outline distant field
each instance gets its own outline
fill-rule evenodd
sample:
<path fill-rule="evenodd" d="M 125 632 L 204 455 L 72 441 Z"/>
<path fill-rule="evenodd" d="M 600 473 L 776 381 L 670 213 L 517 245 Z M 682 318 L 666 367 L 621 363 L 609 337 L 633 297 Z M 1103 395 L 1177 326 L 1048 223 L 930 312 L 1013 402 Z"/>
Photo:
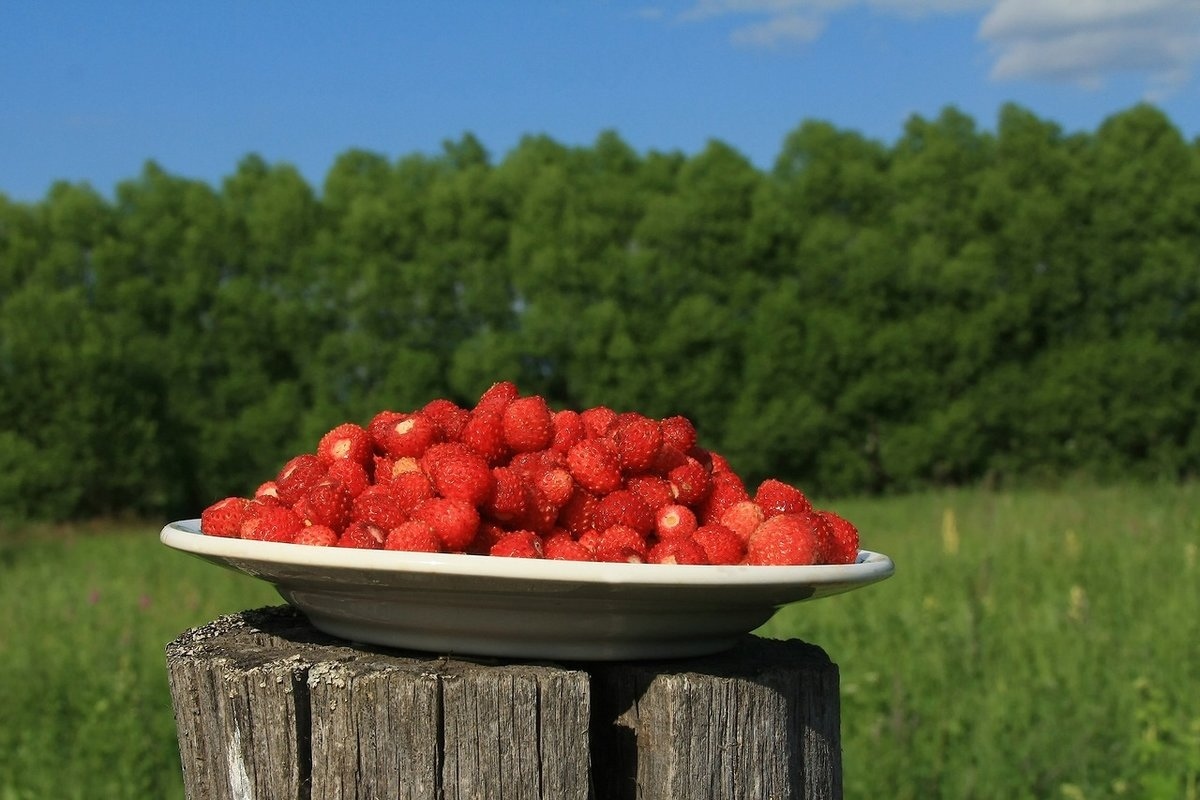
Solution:
<path fill-rule="evenodd" d="M 760 633 L 798 637 L 821 645 L 841 667 L 846 797 L 851 798 L 1196 798 L 1200 789 L 1200 597 L 1199 592 L 1200 484 L 1180 487 L 1075 488 L 1069 491 L 1000 493 L 966 491 L 840 502 L 834 506 L 859 524 L 866 547 L 890 554 L 898 564 L 895 578 L 848 595 L 783 609 Z M 134 530 L 40 533 L 4 539 L 0 552 L 0 798 L 169 798 L 183 796 L 162 647 L 182 630 L 227 612 L 280 601 L 269 587 L 161 547 L 155 527 Z"/>

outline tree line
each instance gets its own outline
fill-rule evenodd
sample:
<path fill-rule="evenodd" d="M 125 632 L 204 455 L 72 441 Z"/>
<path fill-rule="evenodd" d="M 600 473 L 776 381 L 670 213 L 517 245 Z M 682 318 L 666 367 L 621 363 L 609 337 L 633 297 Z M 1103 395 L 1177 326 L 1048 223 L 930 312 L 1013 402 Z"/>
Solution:
<path fill-rule="evenodd" d="M 468 133 L 437 154 L 396 157 L 350 149 L 336 158 L 318 191 L 291 166 L 248 155 L 218 187 L 169 174 L 152 161 L 107 198 L 85 184 L 56 183 L 38 203 L 0 200 L 0 518 L 66 519 L 113 515 L 192 515 L 220 496 L 249 493 L 291 454 L 312 450 L 320 433 L 345 420 L 365 422 L 379 409 L 413 409 L 438 396 L 470 404 L 492 382 L 506 378 L 562 407 L 606 406 L 694 419 L 703 444 L 721 452 L 749 479 L 779 475 L 816 494 L 905 491 L 932 485 L 1041 480 L 1060 475 L 1180 480 L 1200 471 L 1200 141 L 1189 142 L 1161 111 L 1143 104 L 1114 115 L 1090 132 L 1070 133 L 1018 106 L 1006 105 L 989 132 L 951 106 L 934 118 L 914 116 L 890 146 L 821 121 L 806 121 L 785 136 L 773 166 L 763 170 L 719 140 L 697 153 L 637 152 L 610 130 L 582 148 L 531 135 L 497 161 Z"/>

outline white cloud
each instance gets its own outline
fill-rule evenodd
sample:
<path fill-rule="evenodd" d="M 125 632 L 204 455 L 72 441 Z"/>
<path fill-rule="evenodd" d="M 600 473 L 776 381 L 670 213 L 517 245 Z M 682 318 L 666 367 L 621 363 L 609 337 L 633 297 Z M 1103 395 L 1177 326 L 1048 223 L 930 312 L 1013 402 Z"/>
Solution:
<path fill-rule="evenodd" d="M 989 43 L 995 57 L 990 76 L 996 80 L 1025 79 L 1073 82 L 1086 87 L 1100 87 L 1107 76 L 1118 72 L 1145 73 L 1156 95 L 1187 81 L 1200 54 L 1200 2 L 1191 0 L 998 0 L 980 24 L 979 37 Z"/>
<path fill-rule="evenodd" d="M 767 17 L 764 21 L 739 27 L 731 33 L 731 41 L 735 44 L 744 46 L 773 48 L 791 44 L 805 44 L 814 40 L 823 32 L 825 25 L 824 20 L 818 17 L 795 14 L 785 14 Z"/>
<path fill-rule="evenodd" d="M 730 41 L 739 46 L 765 48 L 806 45 L 822 35 L 831 16 L 853 7 L 866 7 L 880 13 L 912 18 L 936 14 L 983 13 L 977 36 L 989 46 L 993 59 L 990 76 L 995 81 L 1022 80 L 1066 82 L 1090 88 L 1101 87 L 1109 76 L 1120 73 L 1145 75 L 1148 98 L 1157 100 L 1188 81 L 1200 59 L 1200 0 L 697 0 L 677 17 L 682 22 L 702 22 L 719 18 L 731 21 Z"/>

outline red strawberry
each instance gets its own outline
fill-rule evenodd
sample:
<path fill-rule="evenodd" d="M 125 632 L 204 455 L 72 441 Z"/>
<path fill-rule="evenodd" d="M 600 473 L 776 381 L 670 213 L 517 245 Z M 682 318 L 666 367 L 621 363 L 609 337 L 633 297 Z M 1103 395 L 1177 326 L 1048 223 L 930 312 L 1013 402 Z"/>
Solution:
<path fill-rule="evenodd" d="M 363 521 L 353 521 L 346 528 L 339 537 L 336 546 L 340 547 L 364 549 L 382 549 L 386 536 L 386 530 L 371 523 Z"/>
<path fill-rule="evenodd" d="M 373 453 L 373 443 L 370 435 L 364 427 L 348 422 L 337 426 L 325 434 L 318 444 L 317 455 L 324 463 L 329 464 L 337 460 L 345 459 L 364 464 L 369 463 Z"/>
<path fill-rule="evenodd" d="M 354 498 L 342 483 L 323 481 L 311 490 L 294 505 L 293 509 L 306 525 L 325 526 L 339 532 L 349 521 Z"/>
<path fill-rule="evenodd" d="M 376 415 L 368 427 L 374 441 L 378 448 L 392 458 L 417 457 L 421 456 L 429 446 L 440 439 L 441 431 L 437 424 L 419 413 L 412 414 L 384 411 Z"/>
<path fill-rule="evenodd" d="M 465 500 L 475 506 L 483 505 L 491 497 L 493 486 L 493 476 L 487 463 L 482 457 L 475 455 L 450 455 L 445 457 L 433 459 L 428 466 L 428 474 L 436 493 L 442 497 Z"/>
<path fill-rule="evenodd" d="M 758 486 L 754 497 L 755 501 L 763 510 L 766 516 L 770 517 L 780 514 L 788 514 L 803 513 L 812 511 L 812 504 L 799 489 L 776 479 L 766 479 Z"/>
<path fill-rule="evenodd" d="M 574 493 L 576 486 L 575 482 L 568 470 L 559 467 L 555 467 L 544 470 L 536 477 L 535 486 L 548 503 L 557 509 L 561 509 Z"/>
<path fill-rule="evenodd" d="M 823 554 L 823 543 L 828 535 L 828 526 L 818 515 L 811 513 L 783 513 L 768 518 L 754 531 L 749 540 L 747 550 L 747 563 L 754 565 L 807 565 L 819 563 Z"/>
<path fill-rule="evenodd" d="M 481 395 L 475 406 L 475 410 L 487 410 L 502 413 L 505 407 L 519 396 L 519 389 L 511 381 L 500 381 L 495 383 Z"/>
<path fill-rule="evenodd" d="M 285 464 L 276 477 L 275 482 L 276 494 L 282 503 L 289 506 L 293 504 L 324 479 L 328 467 L 317 455 L 303 454 L 294 457 Z"/>
<path fill-rule="evenodd" d="M 668 476 L 674 496 L 679 503 L 690 506 L 700 503 L 707 495 L 711 486 L 710 475 L 698 461 L 689 458 L 685 463 L 672 469 Z"/>
<path fill-rule="evenodd" d="M 853 564 L 857 559 L 859 544 L 859 533 L 856 527 L 846 519 L 831 511 L 821 511 L 817 513 L 823 518 L 830 528 L 831 535 L 825 558 L 827 563 L 836 564 Z"/>
<path fill-rule="evenodd" d="M 503 419 L 502 411 L 484 408 L 472 412 L 460 434 L 460 440 L 485 459 L 490 466 L 500 465 L 510 454 L 504 439 Z"/>
<path fill-rule="evenodd" d="M 489 550 L 489 555 L 503 557 L 530 558 L 544 558 L 541 539 L 535 533 L 525 530 L 519 530 L 502 535 Z"/>
<path fill-rule="evenodd" d="M 765 519 L 765 514 L 759 506 L 752 501 L 746 500 L 733 504 L 720 515 L 719 523 L 735 532 L 745 543 L 750 537 L 757 528 Z"/>
<path fill-rule="evenodd" d="M 447 550 L 454 552 L 461 552 L 468 549 L 479 530 L 481 522 L 478 512 L 474 505 L 464 500 L 447 498 L 433 497 L 423 503 L 413 511 L 412 518 L 426 522 L 430 525 Z"/>
<path fill-rule="evenodd" d="M 578 485 L 565 505 L 559 510 L 558 523 L 576 538 L 594 527 L 593 520 L 594 511 L 598 503 L 598 498 Z"/>
<path fill-rule="evenodd" d="M 667 539 L 690 538 L 698 526 L 695 514 L 689 507 L 678 504 L 670 504 L 661 507 L 657 510 L 655 518 L 655 531 L 660 539 Z"/>
<path fill-rule="evenodd" d="M 553 441 L 554 432 L 551 412 L 543 398 L 536 395 L 513 399 L 504 409 L 502 415 L 502 429 L 505 443 L 510 450 L 517 453 L 538 451 L 548 448 Z"/>
<path fill-rule="evenodd" d="M 370 479 L 366 469 L 363 465 L 353 461 L 343 459 L 335 462 L 329 466 L 324 479 L 342 483 L 353 498 L 361 493 L 370 483 Z"/>
<path fill-rule="evenodd" d="M 579 413 L 573 410 L 562 410 L 555 413 L 552 418 L 554 433 L 552 442 L 550 446 L 552 450 L 565 456 L 572 445 L 586 437 L 586 428 Z"/>
<path fill-rule="evenodd" d="M 693 538 L 704 550 L 709 563 L 730 565 L 741 563 L 746 553 L 746 544 L 737 533 L 725 526 L 715 524 L 702 526 L 695 531 Z"/>
<path fill-rule="evenodd" d="M 407 519 L 407 511 L 402 502 L 389 486 L 381 485 L 374 485 L 369 487 L 353 500 L 351 516 L 352 521 L 370 523 L 385 532 L 397 526 Z"/>
<path fill-rule="evenodd" d="M 704 548 L 694 539 L 685 536 L 677 538 L 658 541 L 649 551 L 647 561 L 653 564 L 703 565 L 711 563 Z"/>
<path fill-rule="evenodd" d="M 701 504 L 699 510 L 704 523 L 720 522 L 722 516 L 728 508 L 740 502 L 751 499 L 741 479 L 734 472 L 721 470 L 714 472 L 711 476 L 711 487 L 708 495 Z"/>
<path fill-rule="evenodd" d="M 662 436 L 659 424 L 653 420 L 640 414 L 625 414 L 618 417 L 612 437 L 616 444 L 621 468 L 627 474 L 637 473 L 650 469 L 654 464 L 662 443 Z"/>
<path fill-rule="evenodd" d="M 232 538 L 238 538 L 244 521 L 249 501 L 239 497 L 228 497 L 211 505 L 201 513 L 201 531 L 208 535 Z"/>
<path fill-rule="evenodd" d="M 410 520 L 389 531 L 383 545 L 384 549 L 420 552 L 440 552 L 442 548 L 442 543 L 428 523 L 418 520 Z"/>
<path fill-rule="evenodd" d="M 650 474 L 630 476 L 626 481 L 626 487 L 640 497 L 652 509 L 658 509 L 665 505 L 673 504 L 675 500 L 670 484 L 667 480 L 659 476 Z"/>
<path fill-rule="evenodd" d="M 586 561 L 594 561 L 594 556 L 592 551 L 579 542 L 575 540 L 566 531 L 558 534 L 547 536 L 543 542 L 543 558 L 551 560 Z"/>
<path fill-rule="evenodd" d="M 315 546 L 322 546 L 327 547 L 336 545 L 339 538 L 338 534 L 330 527 L 322 525 L 311 525 L 303 528 L 295 535 L 294 543 Z"/>
<path fill-rule="evenodd" d="M 693 423 L 686 417 L 677 415 L 665 418 L 660 422 L 660 427 L 663 443 L 669 445 L 678 450 L 685 453 L 695 446 L 697 441 L 697 434 Z"/>
<path fill-rule="evenodd" d="M 586 438 L 597 438 L 605 435 L 609 427 L 616 419 L 617 415 L 615 411 L 605 406 L 596 406 L 581 411 L 580 416 L 586 431 Z"/>
<path fill-rule="evenodd" d="M 249 504 L 240 532 L 241 538 L 253 540 L 276 542 L 292 542 L 297 534 L 304 526 L 303 521 L 290 508 L 270 502 L 253 501 Z"/>
<path fill-rule="evenodd" d="M 567 454 L 569 470 L 576 482 L 591 492 L 598 495 L 606 494 L 620 487 L 622 480 L 619 463 L 610 441 L 599 439 L 584 439 L 573 446 Z"/>
<path fill-rule="evenodd" d="M 601 532 L 594 553 L 596 561 L 619 563 L 644 563 L 649 555 L 646 540 L 635 529 L 621 525 L 617 525 L 608 528 Z"/>
<path fill-rule="evenodd" d="M 418 469 L 401 473 L 392 478 L 386 485 L 388 491 L 396 501 L 403 512 L 408 515 L 414 509 L 434 494 L 433 485 L 424 472 Z"/>
<path fill-rule="evenodd" d="M 593 513 L 593 523 L 596 528 L 602 530 L 618 525 L 630 527 L 644 537 L 655 529 L 655 514 L 638 495 L 631 491 L 623 489 L 618 489 L 600 498 Z"/>
<path fill-rule="evenodd" d="M 259 485 L 254 494 L 254 498 L 271 498 L 279 501 L 277 485 L 274 480 L 269 480 Z"/>
<path fill-rule="evenodd" d="M 510 522 L 521 518 L 526 512 L 528 501 L 528 490 L 525 482 L 517 471 L 510 467 L 494 467 L 492 471 L 493 484 L 491 494 L 482 509 L 489 518 L 503 522 Z"/>
<path fill-rule="evenodd" d="M 421 414 L 438 428 L 440 433 L 440 438 L 449 441 L 459 439 L 463 427 L 469 416 L 469 412 L 448 399 L 440 398 L 429 402 L 421 410 Z"/>

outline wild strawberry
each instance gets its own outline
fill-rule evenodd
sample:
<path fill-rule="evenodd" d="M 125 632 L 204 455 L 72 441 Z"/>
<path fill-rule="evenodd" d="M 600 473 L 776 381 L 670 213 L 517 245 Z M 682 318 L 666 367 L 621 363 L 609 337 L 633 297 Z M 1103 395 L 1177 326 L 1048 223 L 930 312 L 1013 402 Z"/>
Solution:
<path fill-rule="evenodd" d="M 442 543 L 428 523 L 418 520 L 410 520 L 392 529 L 388 532 L 383 545 L 383 549 L 419 552 L 440 552 L 442 548 Z"/>
<path fill-rule="evenodd" d="M 348 422 L 337 426 L 323 436 L 318 444 L 317 456 L 327 465 L 341 459 L 348 459 L 365 465 L 370 462 L 374 446 L 370 435 L 364 427 Z"/>
<path fill-rule="evenodd" d="M 270 502 L 252 501 L 248 506 L 240 531 L 241 538 L 260 541 L 281 542 L 292 542 L 297 534 L 304 525 L 303 521 L 290 508 Z"/>
<path fill-rule="evenodd" d="M 859 533 L 856 527 L 842 516 L 830 511 L 821 511 L 817 513 L 825 520 L 830 529 L 831 535 L 824 561 L 833 564 L 853 564 L 857 559 L 859 544 Z"/>
<path fill-rule="evenodd" d="M 593 522 L 595 527 L 601 530 L 617 525 L 629 526 L 644 537 L 655 529 L 655 514 L 636 493 L 623 489 L 618 489 L 600 498 L 593 513 Z"/>
<path fill-rule="evenodd" d="M 699 462 L 690 458 L 687 462 L 671 470 L 668 477 L 674 495 L 678 503 L 691 506 L 700 503 L 708 494 L 711 484 L 709 473 Z"/>
<path fill-rule="evenodd" d="M 397 504 L 404 514 L 410 514 L 412 510 L 434 495 L 434 489 L 432 483 L 424 472 L 419 470 L 401 472 L 391 479 L 384 487 L 395 500 Z"/>
<path fill-rule="evenodd" d="M 824 541 L 828 533 L 827 525 L 818 515 L 811 513 L 782 513 L 768 518 L 754 531 L 747 544 L 747 563 L 754 565 L 807 565 L 820 563 Z"/>
<path fill-rule="evenodd" d="M 720 523 L 722 516 L 728 508 L 740 502 L 751 499 L 741 479 L 734 473 L 730 471 L 715 471 L 710 478 L 711 486 L 708 495 L 699 506 L 700 515 L 704 523 Z"/>
<path fill-rule="evenodd" d="M 703 565 L 711 563 L 704 548 L 695 540 L 690 537 L 685 536 L 672 539 L 660 540 L 648 551 L 647 563 L 658 564 Z"/>
<path fill-rule="evenodd" d="M 419 413 L 410 414 L 388 411 L 384 411 L 375 416 L 367 428 L 379 450 L 394 458 L 421 456 L 427 448 L 441 437 L 441 431 L 435 423 Z"/>
<path fill-rule="evenodd" d="M 364 465 L 348 460 L 343 459 L 335 462 L 328 467 L 325 476 L 325 480 L 336 481 L 342 483 L 353 498 L 361 493 L 370 483 L 370 478 Z"/>
<path fill-rule="evenodd" d="M 528 502 L 528 493 L 526 484 L 519 473 L 510 467 L 493 467 L 492 472 L 492 491 L 482 509 L 489 518 L 504 522 L 510 522 L 524 516 Z"/>
<path fill-rule="evenodd" d="M 780 514 L 787 514 L 804 513 L 812 511 L 812 504 L 799 489 L 776 479 L 765 479 L 758 487 L 754 496 L 755 502 L 761 507 L 768 518 Z"/>
<path fill-rule="evenodd" d="M 519 389 L 511 381 L 500 381 L 495 383 L 481 395 L 473 410 L 487 410 L 502 413 L 506 406 L 519 396 Z"/>
<path fill-rule="evenodd" d="M 586 428 L 579 413 L 573 410 L 560 410 L 552 416 L 553 437 L 550 449 L 565 456 L 572 445 L 586 437 Z"/>
<path fill-rule="evenodd" d="M 431 445 L 423 455 L 417 461 L 418 468 L 427 473 L 431 471 L 433 462 L 448 457 L 471 456 L 481 455 L 465 443 L 454 441 L 456 442 L 442 442 Z M 390 469 L 392 475 L 407 469 L 407 462 L 397 462 Z M 376 482 L 380 482 L 379 475 Z"/>
<path fill-rule="evenodd" d="M 593 521 L 594 511 L 598 503 L 598 498 L 578 485 L 565 505 L 560 510 L 557 522 L 576 538 L 589 529 L 594 528 Z"/>
<path fill-rule="evenodd" d="M 259 485 L 254 492 L 254 498 L 271 498 L 279 501 L 277 485 L 274 480 L 269 480 Z"/>
<path fill-rule="evenodd" d="M 543 558 L 542 542 L 536 533 L 524 529 L 504 534 L 490 549 L 489 554 L 493 556 L 524 558 Z"/>
<path fill-rule="evenodd" d="M 317 455 L 303 454 L 292 458 L 282 467 L 275 480 L 276 495 L 284 504 L 289 506 L 293 504 L 324 479 L 328 467 Z"/>
<path fill-rule="evenodd" d="M 514 454 L 507 465 L 517 471 L 528 484 L 536 484 L 539 478 L 546 470 L 566 467 L 566 461 L 565 457 L 551 450 L 544 450 L 531 452 Z"/>
<path fill-rule="evenodd" d="M 336 531 L 342 530 L 349 521 L 353 502 L 353 498 L 343 484 L 326 480 L 316 486 L 294 504 L 293 509 L 306 525 L 326 526 Z"/>
<path fill-rule="evenodd" d="M 413 457 L 403 457 L 395 459 L 387 456 L 374 456 L 374 483 L 382 485 L 390 484 L 398 476 L 407 472 L 422 471 L 421 461 Z"/>
<path fill-rule="evenodd" d="M 663 443 L 669 445 L 681 452 L 686 453 L 696 445 L 697 435 L 694 425 L 687 417 L 677 415 L 661 419 L 660 427 Z"/>
<path fill-rule="evenodd" d="M 741 563 L 746 553 L 746 544 L 737 533 L 723 525 L 715 524 L 702 526 L 695 531 L 693 538 L 704 550 L 709 563 L 729 565 Z"/>
<path fill-rule="evenodd" d="M 660 447 L 651 469 L 653 473 L 665 477 L 674 469 L 689 462 L 685 452 L 671 445 L 664 442 Z"/>
<path fill-rule="evenodd" d="M 543 557 L 549 560 L 594 561 L 594 556 L 591 550 L 572 538 L 570 534 L 565 531 L 558 534 L 547 536 L 543 542 Z"/>
<path fill-rule="evenodd" d="M 655 514 L 655 531 L 660 539 L 669 539 L 690 538 L 697 528 L 697 519 L 694 513 L 689 507 L 679 504 L 669 504 L 660 507 Z"/>
<path fill-rule="evenodd" d="M 608 528 L 601 532 L 594 553 L 596 561 L 618 563 L 644 563 L 649 555 L 646 540 L 635 529 L 621 525 L 617 525 Z"/>
<path fill-rule="evenodd" d="M 544 494 L 537 485 L 527 486 L 528 500 L 525 512 L 519 519 L 520 525 L 540 534 L 549 532 L 554 526 L 560 513 L 560 507 Z"/>
<path fill-rule="evenodd" d="M 575 481 L 588 490 L 597 495 L 607 494 L 621 486 L 622 478 L 618 459 L 614 451 L 610 449 L 612 443 L 606 440 L 592 438 L 580 441 L 571 448 L 567 455 L 568 466 L 571 474 Z"/>
<path fill-rule="evenodd" d="M 449 441 L 458 440 L 462 430 L 469 416 L 469 411 L 459 406 L 451 400 L 439 398 L 428 402 L 421 410 L 420 414 L 433 423 L 439 430 L 441 439 Z"/>
<path fill-rule="evenodd" d="M 656 460 L 662 441 L 660 426 L 656 421 L 642 415 L 633 413 L 620 415 L 615 423 L 612 437 L 616 444 L 620 465 L 625 474 L 633 474 L 650 469 Z"/>
<path fill-rule="evenodd" d="M 594 406 L 580 412 L 580 416 L 585 428 L 587 438 L 597 438 L 605 435 L 609 427 L 616 419 L 618 413 L 605 406 Z"/>
<path fill-rule="evenodd" d="M 503 420 L 502 411 L 483 408 L 472 412 L 460 434 L 460 440 L 485 459 L 490 466 L 500 465 L 510 454 L 504 439 Z"/>
<path fill-rule="evenodd" d="M 592 560 L 596 560 L 596 552 L 600 545 L 601 539 L 601 533 L 593 528 L 584 531 L 576 537 L 576 541 L 593 555 Z"/>
<path fill-rule="evenodd" d="M 630 476 L 626 481 L 626 487 L 637 495 L 652 509 L 657 509 L 665 505 L 673 504 L 675 500 L 670 484 L 667 480 L 659 476 L 651 474 Z"/>
<path fill-rule="evenodd" d="M 426 522 L 430 525 L 447 550 L 453 552 L 461 552 L 468 549 L 479 530 L 481 521 L 476 507 L 469 502 L 459 499 L 433 497 L 423 503 L 412 512 L 412 518 Z"/>
<path fill-rule="evenodd" d="M 389 486 L 375 485 L 369 487 L 352 501 L 351 521 L 367 522 L 387 532 L 407 519 L 407 511 L 398 497 Z"/>
<path fill-rule="evenodd" d="M 236 538 L 240 536 L 241 526 L 244 520 L 249 501 L 240 497 L 229 497 L 218 501 L 205 509 L 201 515 L 201 531 L 208 535 L 221 537 Z"/>
<path fill-rule="evenodd" d="M 488 556 L 493 545 L 501 538 L 509 533 L 510 529 L 489 521 L 482 521 L 474 538 L 465 552 L 470 554 Z"/>
<path fill-rule="evenodd" d="M 765 519 L 765 514 L 759 506 L 752 501 L 745 500 L 733 504 L 720 515 L 718 523 L 732 530 L 745 542 Z"/>
<path fill-rule="evenodd" d="M 568 470 L 559 467 L 555 467 L 544 470 L 536 477 L 535 486 L 548 503 L 560 510 L 574 493 L 576 486 L 575 482 Z"/>
<path fill-rule="evenodd" d="M 302 528 L 296 535 L 293 543 L 314 546 L 328 547 L 337 545 L 339 537 L 336 531 L 325 525 L 311 525 Z"/>
<path fill-rule="evenodd" d="M 382 549 L 386 536 L 386 530 L 369 522 L 361 521 L 352 521 L 343 531 L 339 537 L 336 546 L 348 548 L 369 549 Z"/>
<path fill-rule="evenodd" d="M 479 455 L 452 455 L 442 458 L 434 459 L 429 465 L 428 474 L 436 494 L 448 498 L 465 500 L 475 506 L 483 505 L 492 494 L 493 476 L 487 462 Z"/>
<path fill-rule="evenodd" d="M 502 427 L 505 444 L 513 452 L 532 452 L 548 448 L 553 440 L 554 432 L 551 412 L 543 398 L 537 395 L 515 398 L 504 409 L 502 415 Z"/>

